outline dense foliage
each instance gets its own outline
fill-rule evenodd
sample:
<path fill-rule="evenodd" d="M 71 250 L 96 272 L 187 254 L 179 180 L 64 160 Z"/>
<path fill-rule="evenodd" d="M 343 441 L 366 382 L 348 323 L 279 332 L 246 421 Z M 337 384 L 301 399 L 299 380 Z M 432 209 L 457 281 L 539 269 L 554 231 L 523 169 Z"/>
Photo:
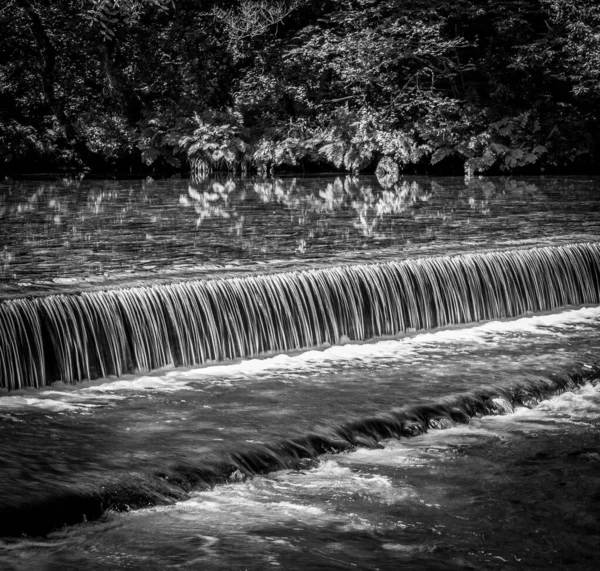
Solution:
<path fill-rule="evenodd" d="M 214 169 L 269 172 L 275 169 L 336 168 L 354 172 L 377 169 L 379 175 L 393 179 L 399 170 L 439 173 L 463 171 L 469 176 L 481 172 L 594 171 L 600 163 L 600 8 L 595 0 L 238 0 L 225 3 L 214 0 L 5 0 L 0 14 L 0 168 L 6 172 L 37 169 L 134 170 L 192 169 L 199 174 Z"/>

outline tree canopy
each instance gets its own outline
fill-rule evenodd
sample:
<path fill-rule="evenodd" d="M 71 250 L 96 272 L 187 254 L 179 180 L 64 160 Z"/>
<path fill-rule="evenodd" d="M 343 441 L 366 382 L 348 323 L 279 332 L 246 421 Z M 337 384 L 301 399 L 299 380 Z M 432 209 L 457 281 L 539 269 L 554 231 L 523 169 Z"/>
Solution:
<path fill-rule="evenodd" d="M 600 7 L 595 0 L 321 0 L 235 0 L 226 4 L 213 0 L 5 0 L 0 15 L 0 170 L 83 169 L 103 172 L 181 169 L 267 172 L 272 169 L 335 168 L 356 172 L 369 169 L 393 176 L 397 169 L 431 173 L 464 172 L 469 176 L 484 172 L 592 172 L 600 162 L 599 139 L 600 77 Z"/>

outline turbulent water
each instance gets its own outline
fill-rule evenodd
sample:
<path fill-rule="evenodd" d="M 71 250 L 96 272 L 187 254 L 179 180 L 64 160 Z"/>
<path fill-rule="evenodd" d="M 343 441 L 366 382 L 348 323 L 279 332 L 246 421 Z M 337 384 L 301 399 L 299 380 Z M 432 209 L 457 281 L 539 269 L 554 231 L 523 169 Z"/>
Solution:
<path fill-rule="evenodd" d="M 600 552 L 600 342 L 599 271 L 595 253 L 600 239 L 599 184 L 583 180 L 477 180 L 466 186 L 455 179 L 415 179 L 384 190 L 369 178 L 316 180 L 94 183 L 4 183 L 0 232 L 5 245 L 2 283 L 3 379 L 16 379 L 17 353 L 33 362 L 26 376 L 40 356 L 52 362 L 58 347 L 69 345 L 71 366 L 96 345 L 69 341 L 73 318 L 66 316 L 61 327 L 42 325 L 37 353 L 33 326 L 23 325 L 18 345 L 6 332 L 15 331 L 13 305 L 52 307 L 55 315 L 87 296 L 152 296 L 139 318 L 166 303 L 159 288 L 221 280 L 283 280 L 288 286 L 270 289 L 264 303 L 215 328 L 212 339 L 240 330 L 266 340 L 276 331 L 259 312 L 272 302 L 268 315 L 290 337 L 295 322 L 313 341 L 277 347 L 257 346 L 255 351 L 179 362 L 137 364 L 130 359 L 110 377 L 73 383 L 63 366 L 52 386 L 5 391 L 0 398 L 0 476 L 5 484 L 0 506 L 0 570 L 62 569 L 596 569 Z M 336 275 L 347 295 L 308 311 L 308 290 L 289 285 L 292 275 Z M 86 324 L 87 338 L 115 330 L 134 356 L 139 325 L 107 329 L 99 316 Z M 210 329 L 193 329 L 188 307 L 171 303 L 164 317 L 195 332 L 194 347 Z M 404 290 L 376 273 L 395 264 L 415 271 Z M 149 352 L 176 345 L 173 324 L 162 337 L 147 338 Z M 231 298 L 221 292 L 207 307 L 224 317 Z M 323 288 L 310 290 L 312 299 L 333 299 Z M 342 312 L 344 298 L 362 310 Z M 393 320 L 412 313 L 422 322 Z M 294 294 L 306 300 L 292 312 Z M 348 267 L 368 268 L 357 278 Z M 41 309 L 42 324 L 51 310 Z M 5 387 L 26 386 L 11 380 Z M 93 266 L 104 255 L 105 266 Z"/>

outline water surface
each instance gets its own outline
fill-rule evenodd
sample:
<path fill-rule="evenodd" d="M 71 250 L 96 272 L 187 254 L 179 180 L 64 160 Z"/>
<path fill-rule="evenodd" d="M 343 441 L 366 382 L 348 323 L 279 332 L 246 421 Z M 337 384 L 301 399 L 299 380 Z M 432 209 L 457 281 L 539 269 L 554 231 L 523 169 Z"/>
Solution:
<path fill-rule="evenodd" d="M 410 177 L 389 188 L 382 188 L 374 176 L 317 178 L 169 180 L 123 181 L 0 181 L 0 296 L 17 296 L 31 293 L 70 291 L 92 286 L 124 285 L 157 280 L 258 272 L 341 263 L 351 263 L 507 247 L 580 242 L 600 239 L 600 180 L 577 178 L 485 178 L 479 179 Z"/>
<path fill-rule="evenodd" d="M 591 568 L 598 555 L 598 488 L 600 400 L 597 386 L 587 384 L 534 406 L 501 416 L 474 419 L 467 425 L 451 425 L 410 439 L 384 440 L 381 445 L 321 458 L 301 470 L 284 470 L 195 492 L 173 505 L 120 514 L 108 512 L 101 522 L 83 524 L 52 533 L 46 539 L 0 542 L 0 560 L 7 569 L 262 569 L 266 568 L 455 569 Z M 594 308 L 421 335 L 403 339 L 229 365 L 170 372 L 120 381 L 4 397 L 0 411 L 1 432 L 19 445 L 19 463 L 11 471 L 3 461 L 3 481 L 12 483 L 13 493 L 34 497 L 58 492 L 66 487 L 109 486 L 122 479 L 141 487 L 151 485 L 152 474 L 169 472 L 169 464 L 185 462 L 191 467 L 274 440 L 379 413 L 419 402 L 432 402 L 479 385 L 483 381 L 497 385 L 538 380 L 578 368 L 584 371 L 599 364 L 600 309 Z"/>
<path fill-rule="evenodd" d="M 5 488 L 0 500 L 0 568 L 13 571 L 147 569 L 597 569 L 600 541 L 600 396 L 600 307 L 558 307 L 555 312 L 356 343 L 341 335 L 337 345 L 248 359 L 144 372 L 68 385 L 60 382 L 44 389 L 23 389 L 0 395 L 0 477 Z M 5 181 L 0 184 L 0 297 L 4 299 L 181 281 L 453 254 L 600 241 L 600 182 L 583 178 L 463 179 L 413 177 L 383 189 L 373 177 L 120 181 Z M 388 438 L 384 430 L 397 418 L 405 419 L 400 438 Z M 433 410 L 424 423 L 415 414 Z"/>

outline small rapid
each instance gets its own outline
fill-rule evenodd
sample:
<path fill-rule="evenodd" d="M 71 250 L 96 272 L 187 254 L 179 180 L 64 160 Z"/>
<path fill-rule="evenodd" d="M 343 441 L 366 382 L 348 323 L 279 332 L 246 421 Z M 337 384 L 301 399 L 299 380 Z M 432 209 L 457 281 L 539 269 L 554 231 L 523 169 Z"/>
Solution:
<path fill-rule="evenodd" d="M 36 571 L 40 569 L 205 569 L 335 569 L 348 568 L 399 569 L 481 569 L 516 570 L 526 568 L 578 569 L 591 571 L 600 552 L 597 543 L 597 469 L 600 464 L 600 450 L 597 445 L 597 426 L 600 421 L 600 384 L 585 383 L 536 404 L 531 403 L 506 414 L 472 418 L 468 424 L 452 423 L 409 439 L 383 439 L 378 446 L 360 447 L 343 454 L 326 454 L 303 466 L 228 482 L 214 488 L 192 492 L 187 498 L 168 506 L 153 507 L 129 513 L 108 512 L 100 522 L 75 525 L 52 533 L 45 538 L 0 539 L 0 564 L 13 571 Z"/>
<path fill-rule="evenodd" d="M 388 439 L 406 440 L 437 429 L 472 423 L 474 418 L 510 414 L 519 406 L 531 407 L 547 397 L 568 392 L 598 377 L 597 343 L 600 336 L 600 307 L 588 308 L 421 334 L 368 344 L 336 346 L 323 350 L 222 365 L 160 372 L 107 382 L 89 382 L 38 391 L 24 390 L 0 399 L 0 432 L 4 437 L 0 475 L 13 486 L 13 493 L 0 501 L 2 535 L 44 534 L 64 524 L 96 519 L 109 511 L 122 511 L 185 500 L 190 492 L 247 480 L 272 471 L 308 468 L 324 454 L 379 448 Z"/>

